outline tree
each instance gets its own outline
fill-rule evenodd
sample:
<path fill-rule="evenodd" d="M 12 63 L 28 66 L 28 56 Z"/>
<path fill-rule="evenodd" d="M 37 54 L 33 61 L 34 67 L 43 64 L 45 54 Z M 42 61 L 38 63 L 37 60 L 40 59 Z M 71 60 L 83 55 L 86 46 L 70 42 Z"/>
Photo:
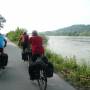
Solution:
<path fill-rule="evenodd" d="M 0 29 L 3 28 L 3 23 L 7 22 L 6 21 L 6 20 L 1 14 L 0 16 Z"/>
<path fill-rule="evenodd" d="M 25 32 L 26 30 L 27 29 L 17 27 L 15 31 L 11 31 L 7 33 L 7 36 L 10 40 L 15 42 L 18 41 L 19 38 L 21 33 Z"/>

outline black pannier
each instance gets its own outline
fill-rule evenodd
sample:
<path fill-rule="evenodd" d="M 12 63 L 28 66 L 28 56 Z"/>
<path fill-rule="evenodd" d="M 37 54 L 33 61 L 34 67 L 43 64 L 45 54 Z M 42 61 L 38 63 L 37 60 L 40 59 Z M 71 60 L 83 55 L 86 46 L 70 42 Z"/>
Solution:
<path fill-rule="evenodd" d="M 47 65 L 46 70 L 46 76 L 49 77 L 53 77 L 54 68 L 52 63 L 50 62 L 49 61 L 47 57 L 45 56 L 42 57 L 43 62 Z"/>
<path fill-rule="evenodd" d="M 0 56 L 0 66 L 7 66 L 8 60 L 8 55 L 4 53 L 3 52 Z"/>
<path fill-rule="evenodd" d="M 29 73 L 30 79 L 31 80 L 39 79 L 40 75 L 40 64 L 35 62 L 29 65 L 29 71 L 28 69 Z"/>
<path fill-rule="evenodd" d="M 46 76 L 49 77 L 53 77 L 54 68 L 52 63 L 50 62 L 48 62 L 46 70 Z"/>

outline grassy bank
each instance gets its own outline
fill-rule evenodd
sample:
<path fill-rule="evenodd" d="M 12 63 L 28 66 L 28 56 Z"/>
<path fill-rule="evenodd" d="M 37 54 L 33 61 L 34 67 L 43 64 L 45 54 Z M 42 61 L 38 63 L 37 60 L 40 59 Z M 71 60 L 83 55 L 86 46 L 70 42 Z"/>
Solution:
<path fill-rule="evenodd" d="M 90 90 L 90 66 L 85 65 L 87 64 L 83 64 L 81 65 L 77 64 L 76 59 L 75 57 L 67 58 L 68 57 L 64 58 L 63 57 L 56 54 L 48 50 L 46 50 L 46 55 L 50 61 L 51 62 L 52 62 L 55 68 L 55 72 L 56 72 L 61 76 L 67 81 L 74 86 L 79 90 Z"/>

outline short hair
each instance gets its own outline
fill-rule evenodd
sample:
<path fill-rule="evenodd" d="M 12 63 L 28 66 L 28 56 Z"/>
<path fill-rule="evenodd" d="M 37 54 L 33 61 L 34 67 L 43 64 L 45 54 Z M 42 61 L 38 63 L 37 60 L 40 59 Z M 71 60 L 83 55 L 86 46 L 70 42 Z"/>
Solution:
<path fill-rule="evenodd" d="M 28 33 L 26 32 L 22 33 L 25 35 Z"/>
<path fill-rule="evenodd" d="M 33 30 L 32 33 L 33 36 L 37 36 L 38 34 L 36 30 Z"/>

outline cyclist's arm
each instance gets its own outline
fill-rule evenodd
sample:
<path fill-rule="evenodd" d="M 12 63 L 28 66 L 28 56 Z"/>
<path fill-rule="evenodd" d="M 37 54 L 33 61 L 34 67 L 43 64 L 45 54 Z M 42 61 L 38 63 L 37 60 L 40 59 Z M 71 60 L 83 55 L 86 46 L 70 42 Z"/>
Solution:
<path fill-rule="evenodd" d="M 5 45 L 4 46 L 5 48 L 7 44 L 7 40 L 4 38 Z"/>

